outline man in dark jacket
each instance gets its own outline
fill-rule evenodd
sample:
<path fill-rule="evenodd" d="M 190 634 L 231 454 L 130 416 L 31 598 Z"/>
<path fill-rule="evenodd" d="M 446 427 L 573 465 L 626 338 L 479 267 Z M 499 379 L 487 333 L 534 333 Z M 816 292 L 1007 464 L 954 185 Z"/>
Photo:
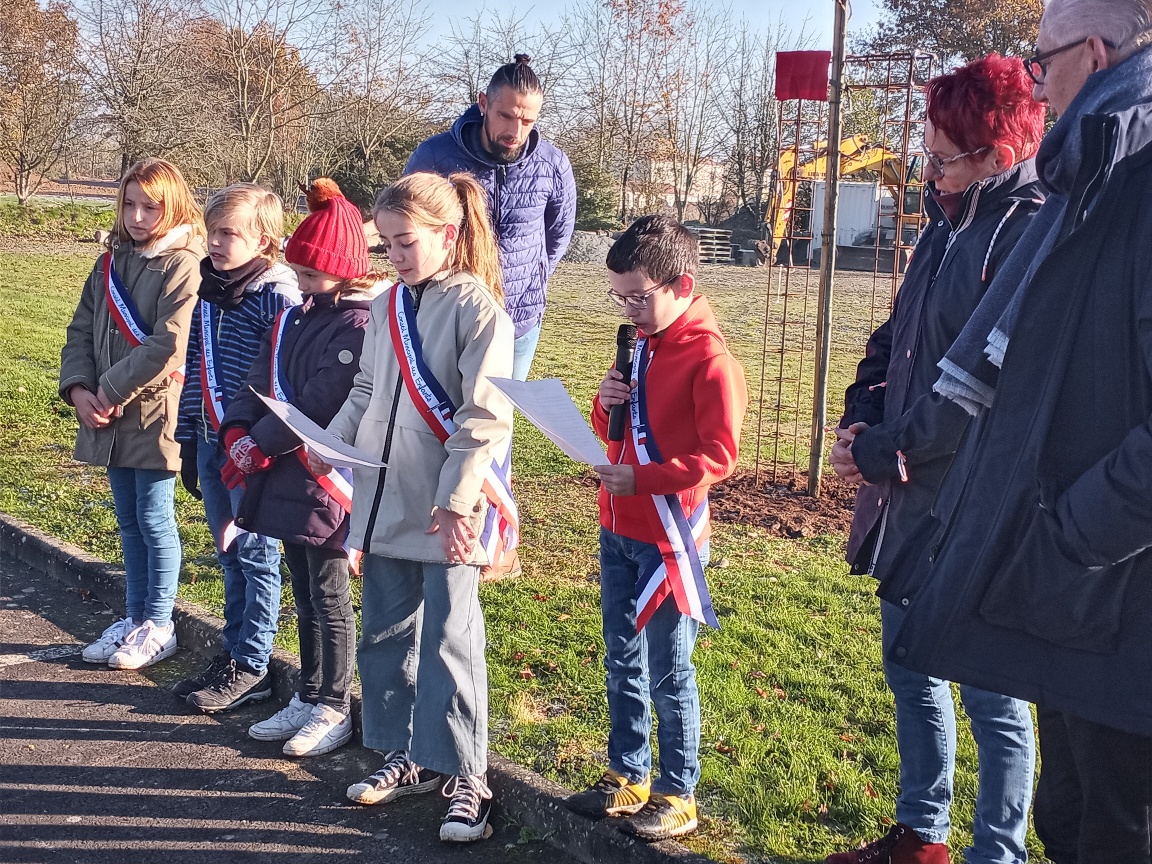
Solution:
<path fill-rule="evenodd" d="M 569 245 L 575 224 L 576 190 L 569 158 L 534 129 L 542 104 L 542 87 L 526 55 L 516 55 L 515 62 L 500 67 L 475 103 L 445 132 L 431 137 L 418 146 L 407 163 L 404 174 L 426 171 L 447 175 L 460 170 L 473 173 L 488 191 L 491 220 L 500 246 L 506 308 L 515 326 L 516 339 L 513 377 L 526 380 L 535 353 L 546 304 L 547 283 Z"/>
<path fill-rule="evenodd" d="M 854 384 L 847 390 L 845 412 L 832 458 L 837 474 L 865 484 L 858 495 L 848 552 L 853 571 L 882 577 L 910 529 L 928 512 L 970 417 L 961 407 L 932 392 L 938 362 L 960 332 L 1042 201 L 1033 158 L 1043 132 L 1044 108 L 1031 97 L 1032 83 L 1020 62 L 993 55 L 928 82 L 925 138 L 928 225 L 919 239 L 890 319 L 871 336 Z M 829 856 L 828 864 L 851 864 L 879 859 L 899 864 L 947 864 L 956 731 L 953 702 L 949 682 L 885 662 L 885 677 L 895 697 L 900 776 L 895 825 L 886 836 L 862 849 Z M 979 748 L 980 782 L 972 844 L 964 853 L 967 864 L 1021 864 L 1028 859 L 1025 845 L 1034 769 L 1034 737 L 1028 704 L 974 687 L 961 687 L 961 695 Z M 885 647 L 895 638 L 904 619 L 904 607 L 881 601 L 882 634 Z"/>
<path fill-rule="evenodd" d="M 1149 864 L 1152 821 L 1152 437 L 1152 118 L 1152 3 L 1146 0 L 1051 0 L 1043 15 L 1035 55 L 1026 63 L 1038 98 L 1048 102 L 1060 118 L 1041 144 L 1036 167 L 1049 195 L 944 361 L 936 388 L 976 416 L 933 510 L 940 526 L 923 525 L 897 557 L 880 588 L 883 598 L 909 607 L 906 622 L 887 652 L 889 659 L 916 670 L 1035 702 L 1038 707 L 1042 764 L 1034 821 L 1049 858 L 1058 864 Z"/>

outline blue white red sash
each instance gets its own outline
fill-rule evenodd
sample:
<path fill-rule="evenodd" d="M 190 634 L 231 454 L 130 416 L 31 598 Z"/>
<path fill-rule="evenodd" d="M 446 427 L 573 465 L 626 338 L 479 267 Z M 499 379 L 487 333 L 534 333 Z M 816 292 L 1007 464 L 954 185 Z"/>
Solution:
<path fill-rule="evenodd" d="M 104 283 L 106 300 L 110 315 L 123 336 L 133 348 L 140 346 L 152 333 L 151 326 L 146 322 L 114 267 L 112 252 L 104 253 Z M 185 366 L 178 368 L 169 375 L 177 384 L 183 384 L 185 376 Z"/>
<path fill-rule="evenodd" d="M 666 537 L 657 543 L 662 561 L 648 572 L 642 572 L 637 581 L 637 631 L 641 631 L 662 602 L 671 594 L 680 613 L 719 629 L 706 584 L 700 552 L 710 536 L 709 504 L 706 496 L 693 513 L 686 515 L 677 494 L 648 496 L 651 503 L 650 518 Z M 639 465 L 663 462 L 648 423 L 645 378 L 650 359 L 647 338 L 637 341 L 631 377 L 637 382 L 630 396 L 631 428 Z"/>
<path fill-rule="evenodd" d="M 219 432 L 226 407 L 223 389 L 218 380 L 216 367 L 217 347 L 217 337 L 212 319 L 212 304 L 204 300 L 200 300 L 200 332 L 201 354 L 200 381 L 205 411 L 214 431 Z"/>
<path fill-rule="evenodd" d="M 291 402 L 295 396 L 283 370 L 280 355 L 283 343 L 283 338 L 289 326 L 300 313 L 301 306 L 294 306 L 282 310 L 277 316 L 272 327 L 271 342 L 271 398 L 283 402 Z M 299 446 L 294 452 L 307 471 L 338 505 L 347 513 L 351 513 L 353 494 L 353 479 L 351 470 L 341 467 L 334 467 L 326 474 L 318 475 L 309 468 L 305 448 Z"/>
<path fill-rule="evenodd" d="M 425 363 L 410 293 L 402 283 L 395 283 L 388 296 L 388 316 L 391 339 L 406 389 L 416 408 L 439 440 L 443 443 L 458 429 L 452 418 L 456 409 L 445 391 Z M 485 467 L 482 490 L 490 505 L 479 540 L 491 564 L 498 564 L 504 554 L 513 550 L 519 543 L 518 510 L 511 491 L 511 436 L 498 446 L 491 463 Z"/>

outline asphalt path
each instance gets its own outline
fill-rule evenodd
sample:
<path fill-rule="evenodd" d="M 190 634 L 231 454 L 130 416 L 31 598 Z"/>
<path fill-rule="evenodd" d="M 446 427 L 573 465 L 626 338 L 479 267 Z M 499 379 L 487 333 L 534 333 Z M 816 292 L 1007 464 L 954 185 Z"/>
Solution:
<path fill-rule="evenodd" d="M 113 610 L 7 557 L 0 557 L 0 864 L 32 862 L 186 864 L 284 864 L 355 861 L 472 864 L 543 861 L 566 864 L 571 860 L 500 817 L 497 801 L 491 839 L 454 847 L 438 842 L 438 826 L 448 802 L 437 793 L 406 798 L 384 807 L 364 807 L 346 802 L 344 789 L 379 767 L 382 757 L 355 744 L 314 759 L 291 760 L 281 756 L 278 745 L 249 739 L 246 727 L 280 707 L 270 701 L 209 718 L 170 695 L 167 686 L 202 665 L 201 659 L 185 651 L 141 673 L 119 672 L 82 662 L 79 650 L 113 621 Z"/>

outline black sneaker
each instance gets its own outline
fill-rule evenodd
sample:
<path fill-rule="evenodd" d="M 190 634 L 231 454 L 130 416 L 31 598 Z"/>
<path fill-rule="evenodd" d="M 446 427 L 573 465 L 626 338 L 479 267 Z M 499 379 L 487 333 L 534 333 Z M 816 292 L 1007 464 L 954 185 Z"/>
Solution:
<path fill-rule="evenodd" d="M 186 699 L 189 695 L 202 689 L 212 682 L 220 673 L 223 667 L 227 665 L 230 659 L 229 655 L 224 652 L 214 657 L 206 667 L 196 675 L 179 681 L 170 688 L 170 692 L 175 696 L 181 699 Z"/>
<path fill-rule="evenodd" d="M 648 801 L 638 813 L 622 821 L 619 829 L 646 841 L 657 841 L 675 838 L 694 831 L 698 825 L 696 801 L 693 795 L 673 795 L 653 792 Z"/>
<path fill-rule="evenodd" d="M 384 803 L 398 797 L 429 792 L 437 788 L 441 782 L 443 776 L 438 773 L 417 767 L 408 757 L 406 751 L 397 750 L 387 754 L 385 763 L 382 768 L 361 782 L 349 786 L 346 793 L 349 800 L 366 805 Z"/>
<path fill-rule="evenodd" d="M 440 827 L 440 839 L 444 842 L 470 842 L 485 838 L 492 804 L 492 793 L 486 783 L 486 774 L 485 775 L 454 776 L 443 785 L 442 794 L 451 800 L 449 810 Z"/>
<path fill-rule="evenodd" d="M 609 768 L 594 785 L 583 791 L 569 796 L 564 803 L 568 809 L 578 814 L 593 818 L 634 814 L 641 810 L 649 799 L 651 780 L 649 776 L 639 783 L 633 783 L 625 776 Z"/>
<path fill-rule="evenodd" d="M 267 670 L 262 674 L 256 674 L 238 665 L 233 659 L 229 658 L 227 664 L 222 666 L 216 678 L 200 690 L 190 694 L 187 698 L 188 704 L 206 713 L 213 713 L 230 709 L 250 701 L 260 701 L 268 698 L 272 695 L 271 677 Z"/>

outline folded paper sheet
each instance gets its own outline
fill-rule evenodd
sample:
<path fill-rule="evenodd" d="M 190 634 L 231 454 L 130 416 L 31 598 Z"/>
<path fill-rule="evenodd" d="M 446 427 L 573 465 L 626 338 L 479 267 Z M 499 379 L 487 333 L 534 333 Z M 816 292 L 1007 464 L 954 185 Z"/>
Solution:
<path fill-rule="evenodd" d="M 358 448 L 344 442 L 318 425 L 292 404 L 271 399 L 257 393 L 257 395 L 268 408 L 275 415 L 298 436 L 307 448 L 325 462 L 338 467 L 355 468 L 359 467 L 378 468 L 387 466 Z"/>
<path fill-rule="evenodd" d="M 543 379 L 524 382 L 506 378 L 489 378 L 491 382 L 524 414 L 527 419 L 573 460 L 590 465 L 606 465 L 609 461 L 599 440 L 559 379 Z"/>

